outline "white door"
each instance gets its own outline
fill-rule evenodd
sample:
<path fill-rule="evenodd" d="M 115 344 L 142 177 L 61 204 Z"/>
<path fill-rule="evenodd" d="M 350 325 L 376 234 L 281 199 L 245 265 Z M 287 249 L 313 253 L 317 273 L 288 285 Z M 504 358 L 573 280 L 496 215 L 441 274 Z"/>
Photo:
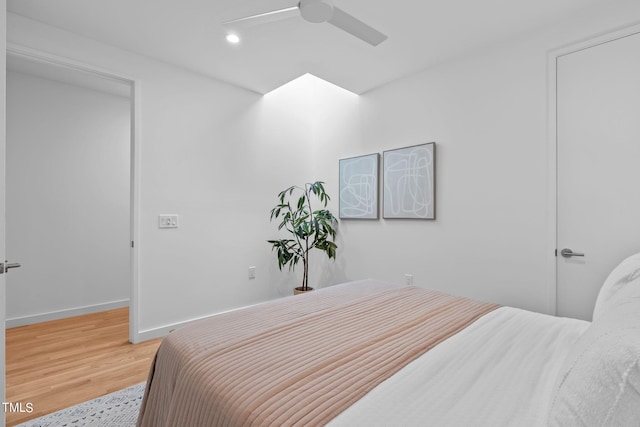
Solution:
<path fill-rule="evenodd" d="M 5 108 L 6 90 L 5 86 L 6 74 L 6 1 L 0 0 L 0 28 L 3 28 L 0 32 L 0 259 L 2 263 L 5 259 L 5 194 L 5 154 L 6 150 L 5 129 Z M 0 277 L 0 318 L 3 327 L 0 328 L 0 398 L 5 402 L 5 333 L 4 327 L 5 315 L 5 276 L 3 273 Z M 4 415 L 0 417 L 0 427 L 5 427 L 5 418 Z"/>
<path fill-rule="evenodd" d="M 557 65 L 557 315 L 590 320 L 598 292 L 607 275 L 622 259 L 640 250 L 640 34 L 635 34 L 559 57 Z M 575 256 L 561 256 L 561 250 L 572 250 Z"/>

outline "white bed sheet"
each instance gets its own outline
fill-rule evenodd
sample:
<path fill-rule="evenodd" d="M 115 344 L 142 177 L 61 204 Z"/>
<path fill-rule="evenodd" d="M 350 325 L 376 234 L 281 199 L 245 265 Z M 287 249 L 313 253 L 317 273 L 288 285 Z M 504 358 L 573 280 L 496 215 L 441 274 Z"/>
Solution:
<path fill-rule="evenodd" d="M 570 347 L 590 323 L 585 321 L 556 317 L 508 307 L 502 307 L 479 319 L 461 332 L 441 343 L 381 384 L 333 420 L 330 426 L 520 426 L 545 426 L 552 394 L 559 369 Z"/>

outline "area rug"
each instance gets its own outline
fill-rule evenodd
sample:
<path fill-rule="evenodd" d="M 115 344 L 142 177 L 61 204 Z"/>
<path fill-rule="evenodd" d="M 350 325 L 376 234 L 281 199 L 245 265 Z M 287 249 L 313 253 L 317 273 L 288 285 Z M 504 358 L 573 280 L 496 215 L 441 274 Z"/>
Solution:
<path fill-rule="evenodd" d="M 17 427 L 77 427 L 81 426 L 128 427 L 135 426 L 146 383 L 138 384 L 112 393 L 41 417 L 18 425 Z"/>

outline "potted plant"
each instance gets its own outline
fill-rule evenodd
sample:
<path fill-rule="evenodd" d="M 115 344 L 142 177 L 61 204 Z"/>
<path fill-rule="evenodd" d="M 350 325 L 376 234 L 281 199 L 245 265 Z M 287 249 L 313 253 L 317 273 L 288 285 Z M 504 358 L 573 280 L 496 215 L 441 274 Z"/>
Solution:
<path fill-rule="evenodd" d="M 323 187 L 324 182 L 318 181 L 312 183 L 307 183 L 302 187 L 292 186 L 280 192 L 278 196 L 279 202 L 271 211 L 270 220 L 279 219 L 278 231 L 284 229 L 290 234 L 289 238 L 268 241 L 276 253 L 280 270 L 287 264 L 292 271 L 301 259 L 304 267 L 302 284 L 294 289 L 294 295 L 314 289 L 308 286 L 309 260 L 309 252 L 315 248 L 321 250 L 331 259 L 335 259 L 337 246 L 331 239 L 335 239 L 336 231 L 334 227 L 336 219 L 330 211 L 326 209 L 313 210 L 312 205 L 312 198 L 317 199 L 325 209 L 330 198 Z"/>

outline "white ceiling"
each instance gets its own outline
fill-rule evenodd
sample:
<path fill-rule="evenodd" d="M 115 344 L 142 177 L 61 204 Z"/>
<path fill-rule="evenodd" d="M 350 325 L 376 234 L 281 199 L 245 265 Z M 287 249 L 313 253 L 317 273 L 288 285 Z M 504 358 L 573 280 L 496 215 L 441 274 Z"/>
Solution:
<path fill-rule="evenodd" d="M 608 0 L 334 0 L 337 6 L 390 37 L 376 48 L 328 24 L 311 24 L 298 17 L 251 28 L 244 32 L 240 45 L 230 45 L 224 39 L 223 21 L 272 10 L 297 5 L 295 0 L 7 0 L 9 11 L 125 49 L 181 66 L 260 93 L 266 93 L 303 74 L 310 73 L 356 93 L 362 93 L 396 79 L 488 44 L 545 26 L 587 7 Z"/>

